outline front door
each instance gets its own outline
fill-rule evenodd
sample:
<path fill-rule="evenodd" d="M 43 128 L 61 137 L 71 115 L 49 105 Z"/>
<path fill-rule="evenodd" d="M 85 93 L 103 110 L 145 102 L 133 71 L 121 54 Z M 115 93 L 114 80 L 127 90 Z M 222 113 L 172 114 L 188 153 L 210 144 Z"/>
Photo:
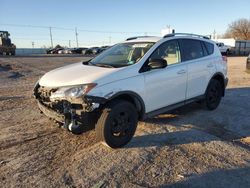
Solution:
<path fill-rule="evenodd" d="M 164 43 L 159 46 L 151 55 L 148 59 L 165 59 L 167 62 L 167 67 L 160 69 L 149 70 L 143 73 L 144 74 L 145 82 L 146 99 L 145 103 L 146 109 L 146 113 L 154 111 L 172 104 L 174 104 L 185 100 L 186 91 L 187 85 L 187 66 L 181 63 L 181 57 L 179 45 L 177 40 L 172 40 Z"/>

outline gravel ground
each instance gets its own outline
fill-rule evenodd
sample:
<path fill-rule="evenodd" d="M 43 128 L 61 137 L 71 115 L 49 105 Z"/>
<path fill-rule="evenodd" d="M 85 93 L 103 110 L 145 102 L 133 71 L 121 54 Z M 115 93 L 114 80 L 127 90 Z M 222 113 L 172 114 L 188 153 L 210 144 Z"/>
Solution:
<path fill-rule="evenodd" d="M 229 73 L 229 83 L 226 94 L 218 108 L 214 111 L 207 111 L 199 104 L 190 104 L 176 110 L 169 114 L 163 114 L 157 117 L 139 123 L 135 137 L 125 148 L 113 150 L 104 146 L 96 141 L 94 129 L 77 136 L 60 128 L 53 122 L 39 112 L 35 100 L 31 97 L 33 86 L 40 76 L 51 69 L 82 60 L 88 57 L 72 56 L 43 56 L 35 57 L 0 57 L 0 126 L 1 130 L 0 137 L 0 187 L 117 187 L 250 187 L 250 74 L 246 73 L 245 68 L 246 57 L 228 57 Z"/>

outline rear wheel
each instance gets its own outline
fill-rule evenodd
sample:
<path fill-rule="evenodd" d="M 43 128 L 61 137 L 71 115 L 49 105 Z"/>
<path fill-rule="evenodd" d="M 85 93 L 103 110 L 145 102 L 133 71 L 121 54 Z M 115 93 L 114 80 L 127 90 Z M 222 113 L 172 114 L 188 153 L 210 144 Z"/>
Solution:
<path fill-rule="evenodd" d="M 205 98 L 205 102 L 206 106 L 209 110 L 213 110 L 217 108 L 221 100 L 223 89 L 222 91 L 222 86 L 220 82 L 218 80 L 214 79 L 212 79 L 209 84 L 206 92 Z"/>
<path fill-rule="evenodd" d="M 137 126 L 138 118 L 138 114 L 134 106 L 134 105 L 129 102 L 122 100 L 115 100 L 110 103 L 104 108 L 100 117 L 96 125 L 96 131 L 97 139 L 112 148 L 118 148 L 123 146 L 127 144 L 132 138 L 135 132 Z"/>

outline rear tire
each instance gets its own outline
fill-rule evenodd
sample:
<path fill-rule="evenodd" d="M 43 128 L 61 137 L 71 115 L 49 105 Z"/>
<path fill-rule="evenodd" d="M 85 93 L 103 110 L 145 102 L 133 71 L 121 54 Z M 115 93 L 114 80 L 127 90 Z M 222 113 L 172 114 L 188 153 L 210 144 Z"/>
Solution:
<path fill-rule="evenodd" d="M 205 104 L 207 108 L 207 109 L 212 110 L 216 109 L 220 103 L 222 96 L 222 94 L 223 92 L 221 83 L 217 80 L 216 79 L 212 79 L 209 84 L 207 88 L 206 94 L 205 97 Z"/>
<path fill-rule="evenodd" d="M 106 106 L 103 110 L 101 115 L 97 122 L 95 129 L 96 131 L 97 139 L 106 145 L 107 145 L 112 148 L 118 148 L 123 146 L 127 144 L 132 138 L 136 130 L 138 119 L 138 114 L 136 109 L 132 103 L 122 100 L 115 100 L 106 105 Z"/>

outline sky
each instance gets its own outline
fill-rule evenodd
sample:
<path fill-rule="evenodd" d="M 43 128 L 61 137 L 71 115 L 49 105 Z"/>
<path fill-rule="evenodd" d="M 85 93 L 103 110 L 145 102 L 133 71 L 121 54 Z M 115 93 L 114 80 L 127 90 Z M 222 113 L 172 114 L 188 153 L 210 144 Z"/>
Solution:
<path fill-rule="evenodd" d="M 181 32 L 194 33 L 206 35 L 211 34 L 215 31 L 219 34 L 223 34 L 226 30 L 228 25 L 233 21 L 240 18 L 250 18 L 250 0 L 187 0 L 91 0 L 31 0 L 0 0 L 1 7 L 0 16 L 0 30 L 7 30 L 10 32 L 12 41 L 18 48 L 31 48 L 33 43 L 35 48 L 48 47 L 51 45 L 49 26 L 51 27 L 53 41 L 53 45 L 59 44 L 65 46 L 76 47 L 75 29 L 77 26 L 79 46 L 97 46 L 116 43 L 132 36 L 147 35 L 153 35 L 160 36 L 163 28 L 169 25 L 177 32 Z"/>

